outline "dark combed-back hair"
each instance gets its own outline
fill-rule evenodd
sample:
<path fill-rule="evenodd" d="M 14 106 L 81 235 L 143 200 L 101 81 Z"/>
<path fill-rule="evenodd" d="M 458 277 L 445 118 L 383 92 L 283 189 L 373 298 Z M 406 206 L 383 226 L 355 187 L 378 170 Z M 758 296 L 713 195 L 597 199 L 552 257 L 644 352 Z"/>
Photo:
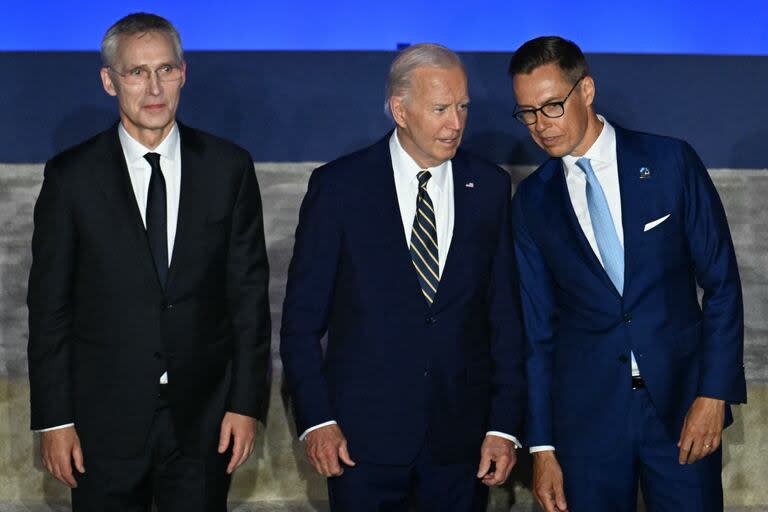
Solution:
<path fill-rule="evenodd" d="M 573 42 L 557 36 L 543 36 L 528 41 L 518 48 L 512 56 L 509 66 L 508 73 L 511 78 L 519 74 L 528 74 L 540 66 L 554 63 L 560 68 L 566 78 L 572 83 L 589 74 L 588 64 L 580 48 Z"/>

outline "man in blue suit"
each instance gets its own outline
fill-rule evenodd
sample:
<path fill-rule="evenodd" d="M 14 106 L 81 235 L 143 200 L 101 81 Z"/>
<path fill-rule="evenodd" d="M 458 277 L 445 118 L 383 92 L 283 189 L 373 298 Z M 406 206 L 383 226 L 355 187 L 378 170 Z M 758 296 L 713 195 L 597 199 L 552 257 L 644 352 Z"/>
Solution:
<path fill-rule="evenodd" d="M 468 110 L 467 77 L 456 54 L 437 45 L 415 45 L 402 52 L 392 64 L 388 80 L 386 108 L 397 125 L 395 130 L 373 145 L 314 170 L 301 208 L 283 312 L 281 353 L 301 439 L 305 439 L 308 458 L 318 472 L 327 477 L 332 511 L 407 511 L 414 501 L 421 511 L 485 511 L 488 486 L 503 484 L 515 462 L 515 449 L 524 411 L 524 346 L 519 322 L 510 215 L 511 181 L 506 171 L 459 150 Z M 320 339 L 328 332 L 327 351 L 323 354 Z"/>
<path fill-rule="evenodd" d="M 546 511 L 635 511 L 639 481 L 648 510 L 722 511 L 721 430 L 732 421 L 728 404 L 746 402 L 746 389 L 743 368 L 743 305 L 735 255 L 723 208 L 705 167 L 687 142 L 630 131 L 611 124 L 593 110 L 595 87 L 582 52 L 575 44 L 557 37 L 542 37 L 523 44 L 512 57 L 509 70 L 518 106 L 514 117 L 529 127 L 533 140 L 552 157 L 520 185 L 513 200 L 513 221 L 525 327 L 529 345 L 527 365 L 529 384 L 528 438 L 534 457 L 534 493 Z M 702 303 L 697 300 L 697 285 L 704 290 Z"/>

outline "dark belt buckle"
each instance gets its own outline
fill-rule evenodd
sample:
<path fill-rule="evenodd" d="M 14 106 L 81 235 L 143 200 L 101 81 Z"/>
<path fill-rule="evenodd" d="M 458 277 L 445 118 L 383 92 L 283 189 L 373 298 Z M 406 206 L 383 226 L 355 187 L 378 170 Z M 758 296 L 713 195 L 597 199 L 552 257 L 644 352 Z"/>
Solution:
<path fill-rule="evenodd" d="M 632 390 L 636 390 L 638 389 L 645 388 L 645 384 L 643 378 L 639 376 L 632 376 L 631 385 L 632 386 Z"/>

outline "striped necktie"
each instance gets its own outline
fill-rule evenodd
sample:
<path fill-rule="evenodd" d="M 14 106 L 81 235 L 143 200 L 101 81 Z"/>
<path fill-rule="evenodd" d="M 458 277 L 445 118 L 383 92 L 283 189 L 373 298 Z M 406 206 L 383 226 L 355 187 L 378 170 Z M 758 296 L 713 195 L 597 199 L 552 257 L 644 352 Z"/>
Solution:
<path fill-rule="evenodd" d="M 439 256 L 435 214 L 432 201 L 427 191 L 427 184 L 432 175 L 429 171 L 422 171 L 417 174 L 419 185 L 419 190 L 417 198 L 417 207 L 411 234 L 410 249 L 411 257 L 422 291 L 427 303 L 431 306 L 434 301 L 439 282 Z"/>

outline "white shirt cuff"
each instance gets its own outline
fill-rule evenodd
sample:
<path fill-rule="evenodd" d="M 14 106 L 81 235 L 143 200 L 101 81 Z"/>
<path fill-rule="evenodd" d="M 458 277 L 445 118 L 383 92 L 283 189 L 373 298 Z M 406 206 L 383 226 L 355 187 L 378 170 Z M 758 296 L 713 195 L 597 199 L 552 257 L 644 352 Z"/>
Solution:
<path fill-rule="evenodd" d="M 533 453 L 547 451 L 555 451 L 555 450 L 554 446 L 548 445 L 541 445 L 537 446 L 533 446 L 529 447 L 529 453 Z"/>
<path fill-rule="evenodd" d="M 34 430 L 34 432 L 38 432 L 39 433 L 57 430 L 69 427 L 73 427 L 75 423 L 70 423 L 62 425 L 47 428 L 38 430 Z"/>
<path fill-rule="evenodd" d="M 307 429 L 303 432 L 299 438 L 300 441 L 304 441 L 308 433 L 323 427 L 336 424 L 338 423 L 334 420 L 330 420 L 332 421 L 325 422 L 314 426 Z"/>
<path fill-rule="evenodd" d="M 502 432 L 496 431 L 487 431 L 486 436 L 492 435 L 494 436 L 501 437 L 510 441 L 518 448 L 522 448 L 522 445 L 516 437 Z"/>

